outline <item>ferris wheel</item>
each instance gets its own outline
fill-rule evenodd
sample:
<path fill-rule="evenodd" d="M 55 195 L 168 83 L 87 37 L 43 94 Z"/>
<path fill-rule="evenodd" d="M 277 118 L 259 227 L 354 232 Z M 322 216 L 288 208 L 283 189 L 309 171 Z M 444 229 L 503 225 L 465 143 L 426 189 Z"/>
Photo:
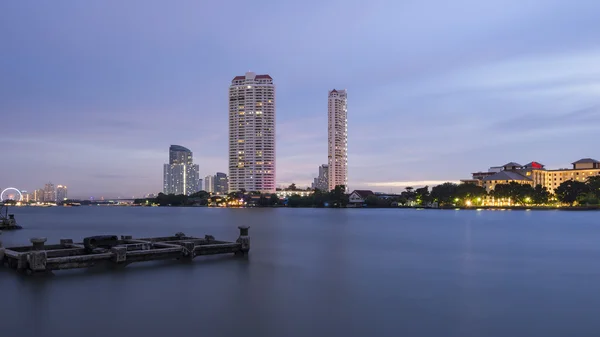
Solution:
<path fill-rule="evenodd" d="M 22 201 L 23 197 L 21 191 L 16 188 L 12 187 L 11 187 L 4 189 L 0 194 L 0 202 L 7 200 L 20 201 Z"/>

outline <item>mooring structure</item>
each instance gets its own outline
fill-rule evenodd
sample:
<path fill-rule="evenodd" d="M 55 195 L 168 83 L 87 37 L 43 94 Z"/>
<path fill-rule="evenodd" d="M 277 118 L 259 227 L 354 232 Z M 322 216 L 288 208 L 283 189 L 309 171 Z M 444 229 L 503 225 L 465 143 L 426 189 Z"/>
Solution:
<path fill-rule="evenodd" d="M 248 234 L 249 226 L 239 226 L 239 237 L 235 242 L 219 241 L 209 234 L 202 238 L 187 236 L 183 233 L 178 233 L 173 236 L 145 238 L 133 238 L 129 236 L 118 237 L 114 235 L 95 236 L 84 238 L 82 243 L 74 243 L 72 239 L 61 239 L 59 244 L 47 245 L 46 238 L 31 238 L 31 245 L 7 248 L 3 248 L 0 241 L 0 260 L 4 266 L 29 274 L 48 273 L 54 271 L 81 268 L 87 268 L 102 264 L 118 266 L 125 266 L 132 263 L 139 262 L 162 260 L 191 260 L 198 256 L 224 254 L 247 255 L 250 249 L 250 238 Z"/>
<path fill-rule="evenodd" d="M 15 219 L 14 214 L 9 214 L 8 211 L 8 205 L 1 203 L 0 204 L 0 230 L 11 230 L 22 229 L 22 227 L 18 225 L 17 224 Z"/>

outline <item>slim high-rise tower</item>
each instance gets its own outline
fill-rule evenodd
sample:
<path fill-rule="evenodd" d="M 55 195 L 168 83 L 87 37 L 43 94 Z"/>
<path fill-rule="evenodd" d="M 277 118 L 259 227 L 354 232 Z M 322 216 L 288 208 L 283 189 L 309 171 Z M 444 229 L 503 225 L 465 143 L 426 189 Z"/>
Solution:
<path fill-rule="evenodd" d="M 347 166 L 348 162 L 347 149 L 347 94 L 346 90 L 333 90 L 329 91 L 328 100 L 328 168 L 329 172 L 328 177 L 328 182 L 329 190 L 333 190 L 335 186 L 342 185 L 347 189 L 348 181 L 348 171 Z"/>
<path fill-rule="evenodd" d="M 193 163 L 193 155 L 191 151 L 183 146 L 175 145 L 171 145 L 169 149 L 169 163 L 164 165 L 163 193 L 180 195 L 179 194 L 189 195 L 198 191 L 198 176 L 199 166 L 194 164 Z"/>
<path fill-rule="evenodd" d="M 229 192 L 238 191 L 243 189 L 247 191 L 258 191 L 266 193 L 275 193 L 276 170 L 275 147 L 275 88 L 272 78 L 268 75 L 259 75 L 249 72 L 242 76 L 237 76 L 233 79 L 229 88 Z"/>

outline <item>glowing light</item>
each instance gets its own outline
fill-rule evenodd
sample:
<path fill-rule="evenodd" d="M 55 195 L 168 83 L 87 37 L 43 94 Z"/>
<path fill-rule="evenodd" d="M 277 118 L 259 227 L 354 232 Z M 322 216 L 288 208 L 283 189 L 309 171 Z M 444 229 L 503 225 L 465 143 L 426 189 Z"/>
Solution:
<path fill-rule="evenodd" d="M 22 201 L 23 197 L 21 192 L 17 189 L 13 187 L 11 187 L 4 189 L 0 194 L 0 201 L 3 201 L 9 199 L 17 201 Z M 15 192 L 16 192 L 16 194 L 12 193 L 13 194 L 9 194 L 8 191 Z M 18 193 L 19 198 L 17 199 L 19 200 L 15 199 L 15 198 Z"/>
<path fill-rule="evenodd" d="M 454 201 L 457 202 L 459 201 L 459 198 L 455 198 Z"/>
<path fill-rule="evenodd" d="M 466 203 L 467 206 L 471 206 L 471 204 L 472 204 L 470 200 L 467 200 Z"/>

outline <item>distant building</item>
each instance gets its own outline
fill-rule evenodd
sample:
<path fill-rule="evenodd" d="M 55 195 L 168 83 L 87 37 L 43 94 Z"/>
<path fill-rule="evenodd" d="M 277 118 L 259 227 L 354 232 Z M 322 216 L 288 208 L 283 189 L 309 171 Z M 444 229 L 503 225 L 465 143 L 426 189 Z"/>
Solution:
<path fill-rule="evenodd" d="M 215 192 L 215 176 L 211 175 L 207 175 L 204 180 L 204 189 L 206 192 L 213 193 Z"/>
<path fill-rule="evenodd" d="M 366 201 L 367 197 L 372 196 L 370 195 L 375 195 L 373 191 L 367 190 L 354 190 L 349 196 L 349 206 L 353 206 L 352 205 L 356 206 L 361 205 Z"/>
<path fill-rule="evenodd" d="M 214 178 L 214 187 L 215 193 L 223 195 L 227 194 L 229 189 L 228 178 L 226 174 L 221 172 L 217 172 Z"/>
<path fill-rule="evenodd" d="M 33 191 L 31 198 L 30 196 L 31 201 L 39 202 L 43 202 L 44 200 L 44 190 L 42 189 L 38 189 Z"/>
<path fill-rule="evenodd" d="M 322 191 L 329 191 L 329 184 L 328 180 L 329 172 L 329 168 L 328 164 L 324 164 L 320 166 L 319 167 L 319 171 L 318 175 L 314 180 L 311 187 L 314 189 L 318 189 Z"/>
<path fill-rule="evenodd" d="M 56 202 L 56 191 L 55 186 L 51 183 L 46 183 L 43 192 L 43 202 Z"/>
<path fill-rule="evenodd" d="M 169 164 L 164 164 L 163 189 L 163 193 L 180 195 L 179 194 L 189 195 L 198 191 L 198 173 L 199 169 L 198 165 L 193 164 L 193 155 L 191 151 L 183 146 L 175 145 L 171 145 L 169 149 Z"/>
<path fill-rule="evenodd" d="M 348 190 L 348 151 L 347 147 L 348 143 L 347 126 L 347 94 L 346 90 L 333 90 L 329 91 L 328 100 L 328 178 L 329 191 L 335 189 L 335 186 L 342 185 Z"/>
<path fill-rule="evenodd" d="M 202 191 L 204 190 L 203 187 L 203 180 L 204 180 L 203 178 L 199 178 L 198 181 L 198 191 Z"/>
<path fill-rule="evenodd" d="M 31 200 L 31 195 L 25 190 L 20 190 L 21 194 L 21 200 L 19 201 L 27 203 L 28 202 Z"/>
<path fill-rule="evenodd" d="M 547 170 L 543 164 L 534 161 L 524 165 L 513 162 L 508 163 L 502 166 L 490 168 L 490 172 L 478 172 L 472 174 L 472 179 L 462 180 L 462 182 L 474 183 L 479 185 L 485 187 L 488 192 L 493 190 L 497 184 L 507 184 L 511 182 L 515 182 L 534 186 L 539 185 L 546 187 L 551 193 L 565 181 L 572 180 L 585 182 L 590 176 L 600 176 L 600 162 L 594 159 L 589 158 L 585 158 L 572 163 L 573 167 L 570 169 L 564 168 L 551 170 Z"/>
<path fill-rule="evenodd" d="M 265 193 L 275 192 L 276 188 L 275 183 L 276 179 L 275 118 L 276 114 L 275 101 L 275 86 L 270 75 L 259 75 L 249 72 L 242 76 L 236 76 L 231 82 L 229 89 L 229 191 L 235 192 L 243 189 L 247 191 L 257 191 Z"/>
<path fill-rule="evenodd" d="M 293 195 L 297 195 L 303 197 L 311 196 L 315 192 L 313 191 L 300 190 L 294 191 L 288 190 L 286 191 L 276 191 L 275 194 L 279 197 L 277 198 L 283 199 L 291 197 Z"/>
<path fill-rule="evenodd" d="M 56 189 L 56 193 L 57 197 L 56 196 L 57 202 L 61 202 L 62 201 L 67 200 L 68 196 L 67 195 L 67 187 L 63 185 L 58 185 Z"/>

